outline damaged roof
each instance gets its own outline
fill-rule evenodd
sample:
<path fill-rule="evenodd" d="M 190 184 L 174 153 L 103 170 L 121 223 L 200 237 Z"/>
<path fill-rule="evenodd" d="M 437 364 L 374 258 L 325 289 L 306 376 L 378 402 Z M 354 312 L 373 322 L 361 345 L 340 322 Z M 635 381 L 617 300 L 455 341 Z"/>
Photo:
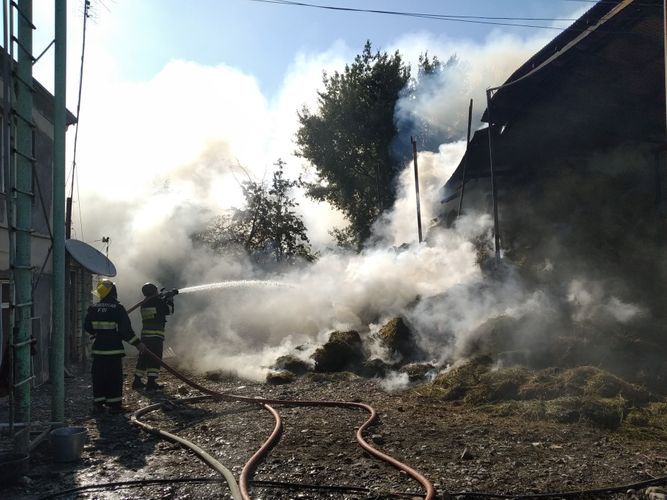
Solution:
<path fill-rule="evenodd" d="M 505 114 L 512 115 L 511 109 L 519 98 L 524 105 L 532 90 L 539 86 L 556 84 L 565 71 L 575 70 L 583 77 L 597 70 L 601 64 L 624 64 L 635 69 L 632 87 L 642 87 L 648 79 L 645 71 L 649 65 L 659 63 L 662 76 L 660 84 L 664 85 L 663 21 L 662 16 L 663 0 L 604 0 L 599 2 L 522 65 L 500 86 L 493 88 L 492 105 L 493 119 L 506 119 Z M 483 114 L 482 121 L 488 122 L 488 109 Z"/>
<path fill-rule="evenodd" d="M 605 0 L 597 4 L 512 73 L 503 85 L 496 87 L 490 102 L 493 126 L 494 167 L 497 173 L 521 172 L 529 174 L 543 168 L 540 160 L 551 155 L 574 157 L 578 154 L 586 154 L 595 149 L 607 149 L 623 142 L 663 144 L 665 131 L 665 81 L 663 0 Z M 445 186 L 444 201 L 451 200 L 460 187 L 465 165 L 467 179 L 489 176 L 488 128 L 476 132 L 463 159 Z M 487 108 L 481 120 L 489 122 L 489 113 Z"/>

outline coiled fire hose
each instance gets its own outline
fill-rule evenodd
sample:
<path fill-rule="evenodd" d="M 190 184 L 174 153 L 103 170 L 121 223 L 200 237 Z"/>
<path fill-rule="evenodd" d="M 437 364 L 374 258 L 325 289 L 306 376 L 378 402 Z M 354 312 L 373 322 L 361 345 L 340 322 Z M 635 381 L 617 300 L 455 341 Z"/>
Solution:
<path fill-rule="evenodd" d="M 355 437 L 359 445 L 368 453 L 402 471 L 421 484 L 425 491 L 425 500 L 433 500 L 435 495 L 434 487 L 430 481 L 416 470 L 392 457 L 372 447 L 363 437 L 364 432 L 377 418 L 377 414 L 374 408 L 363 403 L 353 402 L 302 400 L 291 400 L 256 398 L 218 392 L 205 387 L 190 379 L 167 364 L 160 358 L 147 349 L 143 352 L 152 358 L 173 375 L 195 389 L 216 399 L 238 402 L 245 402 L 260 405 L 272 413 L 276 422 L 273 431 L 267 440 L 244 465 L 239 482 L 240 496 L 245 500 L 250 500 L 248 483 L 251 476 L 258 464 L 269 452 L 277 442 L 282 430 L 282 423 L 279 415 L 270 405 L 275 404 L 295 406 L 317 406 L 362 409 L 370 414 L 369 418 L 357 429 Z M 146 424 L 137 420 L 138 415 L 156 408 L 160 405 L 153 405 L 136 412 L 132 417 L 132 422 L 145 428 Z M 218 462 L 222 474 L 226 476 L 222 469 L 227 470 Z M 201 450 L 200 457 L 207 454 Z"/>

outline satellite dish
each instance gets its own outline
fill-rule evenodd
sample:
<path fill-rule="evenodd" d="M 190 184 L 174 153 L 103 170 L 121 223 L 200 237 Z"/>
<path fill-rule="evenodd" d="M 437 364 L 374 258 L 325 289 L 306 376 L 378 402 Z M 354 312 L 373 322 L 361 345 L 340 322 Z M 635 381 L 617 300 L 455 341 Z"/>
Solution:
<path fill-rule="evenodd" d="M 89 271 L 94 274 L 112 277 L 116 276 L 116 269 L 113 263 L 104 255 L 96 249 L 88 244 L 78 240 L 73 239 L 65 240 L 65 246 L 69 254 L 76 262 Z"/>

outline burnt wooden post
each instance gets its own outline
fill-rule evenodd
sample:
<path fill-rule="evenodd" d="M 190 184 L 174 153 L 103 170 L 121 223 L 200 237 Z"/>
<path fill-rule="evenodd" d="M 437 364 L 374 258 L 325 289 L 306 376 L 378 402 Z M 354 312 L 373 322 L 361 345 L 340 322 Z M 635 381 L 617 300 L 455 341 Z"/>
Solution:
<path fill-rule="evenodd" d="M 463 166 L 462 173 L 462 177 L 460 195 L 458 208 L 457 217 L 461 215 L 465 186 L 466 178 L 466 170 L 468 159 L 469 148 L 471 131 L 471 124 L 473 104 L 473 99 L 470 100 L 468 115 L 467 140 Z"/>
<path fill-rule="evenodd" d="M 492 135 L 493 127 L 493 123 L 490 103 L 491 99 L 492 89 L 488 89 L 486 93 L 487 99 L 488 129 L 489 159 L 491 186 L 492 203 L 493 207 L 494 233 L 494 247 L 496 264 L 499 264 L 500 260 L 500 244 L 499 225 L 496 184 L 495 173 L 493 158 Z"/>
<path fill-rule="evenodd" d="M 420 202 L 419 185 L 418 174 L 417 153 L 416 142 L 412 136 L 411 138 L 413 153 L 414 172 L 415 180 L 416 203 L 417 215 L 417 219 L 418 233 L 419 243 L 423 242 L 422 241 L 422 229 L 420 207 Z"/>

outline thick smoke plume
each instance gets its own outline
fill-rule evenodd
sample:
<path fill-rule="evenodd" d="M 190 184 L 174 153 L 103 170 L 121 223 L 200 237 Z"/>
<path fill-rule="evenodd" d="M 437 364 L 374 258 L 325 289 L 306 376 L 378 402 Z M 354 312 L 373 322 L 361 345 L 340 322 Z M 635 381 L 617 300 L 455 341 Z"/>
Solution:
<path fill-rule="evenodd" d="M 75 237 L 96 244 L 104 235 L 111 238 L 109 254 L 119 271 L 116 279 L 122 303 L 129 305 L 140 299 L 140 286 L 146 281 L 157 281 L 160 286 L 183 288 L 226 281 L 254 281 L 241 286 L 186 293 L 176 297 L 176 312 L 167 325 L 167 340 L 181 360 L 196 370 L 226 369 L 259 379 L 280 354 L 299 352 L 304 358 L 335 329 L 357 329 L 363 333 L 400 314 L 410 321 L 429 356 L 440 363 L 464 355 L 480 326 L 493 317 L 560 317 L 563 304 L 546 291 L 528 291 L 512 273 L 490 285 L 480 265 L 481 248 L 490 243 L 491 220 L 487 214 L 469 214 L 448 230 L 439 225 L 441 188 L 463 155 L 468 99 L 476 98 L 474 127 L 478 127 L 485 87 L 501 82 L 544 42 L 495 35 L 484 44 L 458 43 L 414 35 L 399 40 L 395 47 L 411 61 L 427 50 L 444 61 L 455 55 L 457 61 L 436 81 L 429 82 L 413 100 L 399 102 L 397 122 L 425 121 L 444 138 L 439 149 L 419 154 L 421 203 L 425 242 L 417 243 L 416 204 L 412 163 L 400 174 L 397 203 L 374 227 L 375 245 L 356 255 L 332 250 L 329 230 L 344 224 L 341 214 L 325 204 L 318 204 L 295 192 L 312 241 L 322 253 L 317 262 L 277 275 L 267 275 L 248 260 L 217 255 L 192 243 L 191 235 L 203 229 L 213 216 L 242 202 L 240 183 L 247 179 L 260 180 L 270 177 L 272 164 L 280 157 L 288 166 L 287 175 L 293 178 L 310 168 L 293 156 L 296 113 L 304 104 L 314 109 L 322 70 L 341 70 L 355 53 L 339 44 L 324 54 L 298 56 L 285 80 L 282 92 L 271 101 L 262 95 L 254 78 L 224 65 L 209 67 L 185 61 L 172 61 L 149 82 L 120 81 L 113 76 L 113 65 L 92 40 L 89 58 L 92 62 L 84 98 L 85 120 L 80 136 L 79 189 L 75 211 Z M 628 320 L 639 311 L 587 285 L 584 278 L 570 286 L 573 307 L 583 317 L 611 313 Z M 266 280 L 274 286 L 257 286 L 256 280 Z M 139 317 L 133 317 L 134 328 L 140 330 Z"/>

